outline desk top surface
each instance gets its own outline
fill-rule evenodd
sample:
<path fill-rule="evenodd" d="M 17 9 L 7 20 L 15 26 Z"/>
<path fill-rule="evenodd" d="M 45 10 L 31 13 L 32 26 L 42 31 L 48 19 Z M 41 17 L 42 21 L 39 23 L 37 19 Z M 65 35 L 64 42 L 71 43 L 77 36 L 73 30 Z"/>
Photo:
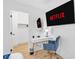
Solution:
<path fill-rule="evenodd" d="M 44 37 L 36 38 L 32 40 L 33 43 L 40 42 L 48 41 L 49 40 L 56 41 L 57 36 L 47 36 L 49 37 Z"/>

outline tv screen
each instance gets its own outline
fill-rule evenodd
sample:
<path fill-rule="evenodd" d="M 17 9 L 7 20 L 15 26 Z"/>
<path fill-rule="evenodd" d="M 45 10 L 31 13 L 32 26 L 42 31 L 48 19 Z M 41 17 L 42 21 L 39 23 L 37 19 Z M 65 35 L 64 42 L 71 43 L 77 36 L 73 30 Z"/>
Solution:
<path fill-rule="evenodd" d="M 37 24 L 37 28 L 41 28 L 42 27 L 41 23 L 41 19 L 39 18 L 38 17 Z"/>
<path fill-rule="evenodd" d="M 46 16 L 47 26 L 53 26 L 58 25 L 71 24 L 75 23 L 74 10 L 74 1 L 72 0 L 68 2 L 58 7 L 57 7 L 54 9 L 47 12 L 46 11 Z"/>

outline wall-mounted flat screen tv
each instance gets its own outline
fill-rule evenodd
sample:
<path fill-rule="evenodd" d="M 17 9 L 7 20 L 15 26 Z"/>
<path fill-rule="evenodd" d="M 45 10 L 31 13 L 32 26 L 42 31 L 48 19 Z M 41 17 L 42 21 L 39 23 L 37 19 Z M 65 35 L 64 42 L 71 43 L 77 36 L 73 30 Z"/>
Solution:
<path fill-rule="evenodd" d="M 74 24 L 75 22 L 74 8 L 74 1 L 72 0 L 70 1 L 69 1 L 66 3 L 62 5 L 57 7 L 54 9 L 47 12 L 46 11 L 46 16 L 47 26 L 52 26 L 59 25 L 70 24 Z"/>

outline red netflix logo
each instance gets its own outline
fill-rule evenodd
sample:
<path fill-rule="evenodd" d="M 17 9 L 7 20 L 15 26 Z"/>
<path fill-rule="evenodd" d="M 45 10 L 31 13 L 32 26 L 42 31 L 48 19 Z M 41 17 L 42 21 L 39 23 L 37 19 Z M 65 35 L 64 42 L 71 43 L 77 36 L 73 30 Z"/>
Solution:
<path fill-rule="evenodd" d="M 50 20 L 53 21 L 55 20 L 64 18 L 64 12 L 60 12 L 60 13 L 52 15 L 51 17 L 50 15 Z"/>

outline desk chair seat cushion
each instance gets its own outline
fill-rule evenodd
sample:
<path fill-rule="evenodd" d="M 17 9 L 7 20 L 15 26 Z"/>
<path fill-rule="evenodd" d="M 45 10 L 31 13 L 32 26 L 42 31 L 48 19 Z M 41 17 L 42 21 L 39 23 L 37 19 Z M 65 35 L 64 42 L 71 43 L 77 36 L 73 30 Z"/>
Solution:
<path fill-rule="evenodd" d="M 7 55 L 3 55 L 3 59 L 9 59 L 10 54 L 5 54 Z"/>

